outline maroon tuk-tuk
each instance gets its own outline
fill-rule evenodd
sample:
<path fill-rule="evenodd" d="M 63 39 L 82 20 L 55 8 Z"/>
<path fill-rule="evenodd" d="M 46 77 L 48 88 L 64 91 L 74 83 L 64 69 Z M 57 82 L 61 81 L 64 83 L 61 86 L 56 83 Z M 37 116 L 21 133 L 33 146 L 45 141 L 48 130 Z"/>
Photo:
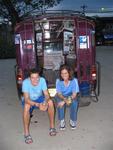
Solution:
<path fill-rule="evenodd" d="M 46 12 L 43 14 L 34 15 L 17 24 L 15 30 L 15 34 L 16 56 L 16 61 L 17 63 L 15 69 L 16 80 L 19 97 L 21 94 L 21 88 L 22 82 L 28 75 L 29 69 L 39 66 L 41 69 L 42 75 L 46 78 L 50 94 L 54 96 L 53 92 L 55 92 L 55 81 L 57 77 L 58 79 L 58 74 L 59 68 L 61 64 L 66 63 L 72 67 L 74 71 L 75 75 L 78 79 L 80 88 L 80 98 L 88 97 L 93 98 L 93 100 L 97 102 L 100 88 L 100 65 L 96 62 L 95 33 L 95 25 L 93 21 L 84 16 L 79 13 L 71 11 L 57 11 L 53 12 Z"/>

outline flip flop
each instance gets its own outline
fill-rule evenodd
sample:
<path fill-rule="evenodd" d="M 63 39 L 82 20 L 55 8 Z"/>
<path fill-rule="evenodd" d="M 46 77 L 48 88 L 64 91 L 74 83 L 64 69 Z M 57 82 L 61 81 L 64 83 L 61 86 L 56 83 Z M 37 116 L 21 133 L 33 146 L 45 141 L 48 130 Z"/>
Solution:
<path fill-rule="evenodd" d="M 57 133 L 55 128 L 50 128 L 49 133 L 50 136 L 56 136 L 56 132 Z"/>
<path fill-rule="evenodd" d="M 32 137 L 29 135 L 25 136 L 24 135 L 25 141 L 26 144 L 30 144 L 33 143 Z"/>

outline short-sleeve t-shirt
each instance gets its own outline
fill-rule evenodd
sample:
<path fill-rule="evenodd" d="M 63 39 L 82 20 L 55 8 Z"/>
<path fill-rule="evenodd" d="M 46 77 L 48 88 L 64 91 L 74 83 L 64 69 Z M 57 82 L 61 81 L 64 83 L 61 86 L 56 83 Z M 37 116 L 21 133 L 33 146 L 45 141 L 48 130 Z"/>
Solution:
<path fill-rule="evenodd" d="M 63 96 L 67 97 L 72 95 L 72 93 L 78 93 L 79 92 L 79 88 L 78 81 L 75 77 L 74 79 L 70 80 L 68 85 L 66 86 L 64 85 L 64 81 L 62 81 L 58 79 L 56 81 L 56 89 L 57 93 L 61 93 Z"/>
<path fill-rule="evenodd" d="M 41 76 L 39 82 L 37 86 L 33 86 L 31 82 L 30 78 L 28 78 L 23 81 L 22 88 L 22 92 L 24 92 L 29 93 L 30 99 L 33 101 L 37 99 L 41 96 L 43 95 L 43 91 L 47 90 L 47 85 L 45 79 L 42 77 Z"/>

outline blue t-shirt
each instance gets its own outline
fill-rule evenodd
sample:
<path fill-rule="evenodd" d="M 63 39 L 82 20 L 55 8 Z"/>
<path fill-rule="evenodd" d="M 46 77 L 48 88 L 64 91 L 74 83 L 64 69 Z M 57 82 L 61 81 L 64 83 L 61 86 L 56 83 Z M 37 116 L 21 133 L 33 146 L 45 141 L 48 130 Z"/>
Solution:
<path fill-rule="evenodd" d="M 66 85 L 68 86 L 64 85 L 64 81 L 62 81 L 58 79 L 56 81 L 56 89 L 57 93 L 61 93 L 63 96 L 67 97 L 72 95 L 72 93 L 78 93 L 79 92 L 79 88 L 78 81 L 75 77 L 74 79 L 70 80 L 68 85 Z"/>
<path fill-rule="evenodd" d="M 37 86 L 33 86 L 31 83 L 31 82 L 30 78 L 28 78 L 23 81 L 22 88 L 22 92 L 24 92 L 29 93 L 30 99 L 34 101 L 35 100 L 39 98 L 39 97 L 43 95 L 43 91 L 47 90 L 47 85 L 45 79 L 42 77 L 41 76 L 39 82 Z"/>

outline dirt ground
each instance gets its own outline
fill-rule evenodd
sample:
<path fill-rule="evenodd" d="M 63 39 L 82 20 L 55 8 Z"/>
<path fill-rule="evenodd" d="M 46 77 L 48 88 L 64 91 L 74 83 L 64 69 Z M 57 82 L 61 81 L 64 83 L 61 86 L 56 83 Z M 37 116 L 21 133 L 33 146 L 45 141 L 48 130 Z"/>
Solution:
<path fill-rule="evenodd" d="M 20 101 L 18 99 L 17 95 L 15 79 L 14 72 L 15 59 L 0 60 L 0 114 L 0 150 L 25 150 L 23 149 L 32 150 L 113 150 L 113 47 L 108 47 L 102 46 L 104 47 L 97 47 L 97 59 L 101 64 L 101 89 L 98 103 L 93 102 L 87 107 L 80 107 L 78 113 L 78 122 L 76 130 L 72 131 L 69 126 L 69 120 L 68 109 L 66 115 L 66 131 L 59 131 L 58 126 L 58 121 L 56 115 L 56 128 L 58 132 L 57 136 L 51 138 L 48 133 L 49 126 L 48 117 L 47 113 L 36 110 L 34 112 L 34 116 L 31 123 L 31 133 L 34 141 L 33 144 L 28 145 L 24 143 L 23 133 L 22 116 L 22 110 Z"/>

